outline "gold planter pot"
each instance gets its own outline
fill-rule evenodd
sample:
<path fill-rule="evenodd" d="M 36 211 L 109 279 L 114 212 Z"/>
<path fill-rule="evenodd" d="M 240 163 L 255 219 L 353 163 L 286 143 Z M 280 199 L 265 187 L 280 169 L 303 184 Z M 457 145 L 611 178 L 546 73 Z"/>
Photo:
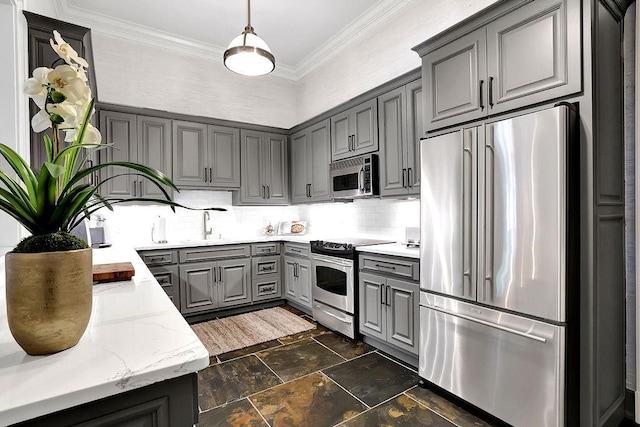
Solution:
<path fill-rule="evenodd" d="M 36 253 L 7 253 L 5 257 L 7 312 L 10 331 L 19 345 L 30 355 L 39 355 L 55 353 L 69 348 L 77 344 L 87 327 L 92 309 L 92 289 L 93 285 L 91 248 L 71 251 Z"/>

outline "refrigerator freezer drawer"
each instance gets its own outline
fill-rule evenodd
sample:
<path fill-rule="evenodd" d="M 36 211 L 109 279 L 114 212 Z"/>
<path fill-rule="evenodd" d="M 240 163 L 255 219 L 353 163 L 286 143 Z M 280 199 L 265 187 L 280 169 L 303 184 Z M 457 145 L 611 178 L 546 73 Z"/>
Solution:
<path fill-rule="evenodd" d="M 420 318 L 420 352 L 419 373 L 421 377 L 449 391 L 463 399 L 515 426 L 547 427 L 564 425 L 565 392 L 564 388 L 565 328 L 500 312 L 475 305 L 423 293 L 421 297 Z"/>

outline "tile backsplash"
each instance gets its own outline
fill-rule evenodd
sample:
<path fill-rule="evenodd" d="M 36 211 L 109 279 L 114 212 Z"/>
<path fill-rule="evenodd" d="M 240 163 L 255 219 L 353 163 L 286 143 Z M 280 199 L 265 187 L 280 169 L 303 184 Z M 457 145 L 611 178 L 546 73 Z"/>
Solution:
<path fill-rule="evenodd" d="M 222 238 L 249 237 L 261 235 L 265 224 L 283 221 L 300 220 L 308 222 L 308 233 L 329 236 L 364 235 L 384 236 L 397 241 L 403 241 L 406 226 L 419 226 L 419 200 L 364 199 L 346 203 L 329 203 L 289 206 L 232 206 L 232 192 L 220 191 L 183 191 L 174 196 L 176 202 L 194 208 L 220 207 L 228 210 L 224 212 L 212 211 L 210 224 L 213 228 L 213 236 Z M 113 213 L 105 209 L 102 213 L 107 219 L 114 244 L 143 245 L 151 242 L 151 228 L 154 221 L 159 215 L 164 216 L 167 222 L 167 239 L 171 242 L 202 240 L 203 212 L 198 210 L 176 209 L 175 215 L 169 207 L 158 205 L 132 205 L 130 206 L 115 206 Z"/>

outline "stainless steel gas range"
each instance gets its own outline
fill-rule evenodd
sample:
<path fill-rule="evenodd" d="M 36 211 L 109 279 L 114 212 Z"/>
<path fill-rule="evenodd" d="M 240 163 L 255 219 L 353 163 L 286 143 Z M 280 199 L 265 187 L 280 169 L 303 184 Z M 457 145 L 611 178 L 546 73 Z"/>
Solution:
<path fill-rule="evenodd" d="M 356 325 L 357 317 L 356 308 L 358 271 L 356 247 L 390 242 L 390 240 L 346 238 L 337 241 L 310 241 L 312 273 L 312 312 L 315 320 L 327 327 L 354 339 L 356 334 Z"/>

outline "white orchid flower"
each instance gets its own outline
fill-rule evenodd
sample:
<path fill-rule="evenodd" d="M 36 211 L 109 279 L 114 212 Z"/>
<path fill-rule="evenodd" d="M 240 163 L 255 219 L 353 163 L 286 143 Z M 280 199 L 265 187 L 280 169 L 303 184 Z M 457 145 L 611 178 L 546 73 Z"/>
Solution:
<path fill-rule="evenodd" d="M 34 100 L 39 109 L 44 107 L 47 95 L 48 75 L 52 70 L 46 67 L 38 67 L 33 72 L 33 77 L 30 78 L 25 82 L 24 93 Z"/>
<path fill-rule="evenodd" d="M 88 124 L 84 136 L 83 141 L 80 142 L 83 144 L 101 144 L 101 134 L 99 130 L 90 124 Z M 75 128 L 73 129 L 69 129 L 65 131 L 65 142 L 71 142 L 75 140 L 79 132 L 79 128 Z"/>
<path fill-rule="evenodd" d="M 88 67 L 88 63 L 82 58 L 78 54 L 69 44 L 65 42 L 58 31 L 54 30 L 53 32 L 55 41 L 50 39 L 50 44 L 53 49 L 67 64 L 72 65 L 78 64 L 83 67 Z"/>
<path fill-rule="evenodd" d="M 51 88 L 65 95 L 67 101 L 73 104 L 81 102 L 85 99 L 85 95 L 87 86 L 85 82 L 83 82 L 74 68 L 68 65 L 60 65 L 48 73 L 47 78 Z"/>
<path fill-rule="evenodd" d="M 59 126 L 66 128 L 74 128 L 79 126 L 79 122 L 83 118 L 78 116 L 77 112 L 73 105 L 65 101 L 58 104 L 48 104 L 47 107 L 48 112 L 44 109 L 41 110 L 33 117 L 31 122 L 33 131 L 37 133 L 41 132 L 53 126 L 52 125 L 50 114 L 56 114 L 63 118 L 63 123 Z"/>

